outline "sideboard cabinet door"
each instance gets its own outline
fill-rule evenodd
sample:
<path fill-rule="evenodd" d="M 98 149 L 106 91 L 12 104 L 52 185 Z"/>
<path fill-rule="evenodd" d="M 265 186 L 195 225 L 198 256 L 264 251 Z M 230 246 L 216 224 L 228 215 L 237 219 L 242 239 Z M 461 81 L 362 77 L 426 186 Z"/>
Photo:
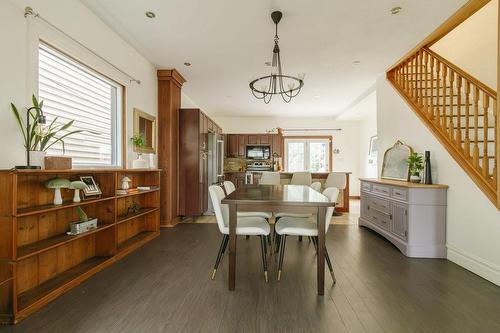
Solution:
<path fill-rule="evenodd" d="M 393 219 L 392 228 L 392 233 L 398 237 L 405 240 L 407 239 L 408 211 L 408 205 L 399 203 L 392 202 L 392 215 Z"/>

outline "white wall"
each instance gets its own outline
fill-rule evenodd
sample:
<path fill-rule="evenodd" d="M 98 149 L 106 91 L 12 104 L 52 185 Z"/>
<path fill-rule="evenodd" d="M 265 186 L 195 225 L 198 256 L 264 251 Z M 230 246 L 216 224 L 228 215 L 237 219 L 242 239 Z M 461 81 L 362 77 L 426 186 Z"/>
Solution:
<path fill-rule="evenodd" d="M 296 117 L 210 117 L 223 129 L 224 133 L 264 133 L 268 130 L 278 127 L 286 129 L 328 129 L 341 128 L 341 131 L 328 130 L 324 131 L 306 131 L 302 132 L 292 131 L 285 131 L 284 136 L 321 135 L 329 135 L 333 136 L 333 149 L 339 148 L 340 154 L 333 154 L 333 171 L 347 171 L 352 172 L 350 179 L 350 194 L 354 196 L 359 196 L 359 121 L 338 121 L 328 117 L 312 117 L 308 118 Z"/>
<path fill-rule="evenodd" d="M 374 112 L 367 115 L 359 121 L 359 139 L 360 143 L 359 154 L 360 152 L 359 161 L 359 174 L 361 178 L 377 178 L 378 176 L 377 155 L 373 156 L 369 156 L 369 150 L 370 138 L 377 135 L 377 114 L 375 108 Z"/>
<path fill-rule="evenodd" d="M 448 259 L 499 285 L 500 285 L 500 248 L 499 244 L 500 226 L 500 213 L 453 159 L 386 80 L 384 75 L 378 79 L 377 84 L 378 135 L 381 149 L 379 153 L 379 168 L 381 164 L 384 151 L 399 139 L 411 146 L 418 152 L 431 150 L 431 162 L 433 166 L 433 181 L 449 185 L 448 193 L 447 220 L 447 237 Z"/>
<path fill-rule="evenodd" d="M 0 168 L 10 168 L 17 164 L 25 164 L 25 158 L 21 135 L 10 109 L 10 101 L 19 107 L 30 105 L 30 95 L 37 92 L 37 46 L 39 37 L 67 52 L 77 59 L 126 86 L 127 129 L 126 138 L 131 137 L 133 130 L 133 108 L 136 107 L 155 116 L 157 112 L 157 89 L 156 70 L 154 66 L 123 40 L 97 17 L 77 0 L 60 1 L 56 0 L 16 0 L 18 1 L 2 0 L 0 4 L 0 21 L 2 25 L 0 32 L 0 42 L 3 46 L 0 56 L 0 131 L 2 134 Z M 24 19 L 24 6 L 30 6 L 43 17 L 120 68 L 141 80 L 141 84 L 130 84 L 127 77 L 123 75 L 59 33 L 55 32 L 37 19 Z M 127 141 L 129 162 L 136 157 Z"/>
<path fill-rule="evenodd" d="M 498 28 L 498 0 L 493 0 L 432 46 L 431 49 L 478 79 L 492 88 L 496 90 L 497 84 L 497 62 Z"/>

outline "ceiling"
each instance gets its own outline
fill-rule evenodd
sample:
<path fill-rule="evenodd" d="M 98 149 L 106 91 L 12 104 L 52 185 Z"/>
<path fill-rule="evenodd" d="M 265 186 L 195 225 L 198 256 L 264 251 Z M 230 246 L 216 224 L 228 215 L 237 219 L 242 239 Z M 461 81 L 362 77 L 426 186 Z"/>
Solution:
<path fill-rule="evenodd" d="M 213 116 L 336 116 L 355 104 L 386 69 L 431 32 L 467 0 L 309 0 L 260 0 L 246 1 L 224 0 L 154 0 L 128 1 L 125 6 L 123 0 L 80 0 L 158 68 L 176 68 L 187 80 L 182 91 L 200 107 Z M 264 63 L 271 60 L 274 32 L 270 14 L 274 10 L 281 10 L 284 16 L 279 26 L 281 54 L 284 74 L 305 73 L 305 85 L 299 96 L 287 105 L 277 96 L 267 105 L 253 97 L 248 85 L 252 78 L 269 74 Z M 390 9 L 396 6 L 403 7 L 398 15 L 390 15 Z M 156 18 L 150 19 L 145 16 L 146 11 L 155 12 Z M 185 67 L 184 62 L 190 62 L 193 66 Z"/>

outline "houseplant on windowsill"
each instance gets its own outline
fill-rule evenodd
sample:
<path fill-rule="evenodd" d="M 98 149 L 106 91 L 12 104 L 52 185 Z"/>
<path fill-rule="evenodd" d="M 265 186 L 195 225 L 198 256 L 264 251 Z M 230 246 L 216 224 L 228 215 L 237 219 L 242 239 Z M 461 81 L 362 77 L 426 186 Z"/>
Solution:
<path fill-rule="evenodd" d="M 148 168 L 150 166 L 149 165 L 148 161 L 144 160 L 142 157 L 142 153 L 140 153 L 140 148 L 144 147 L 145 146 L 145 142 L 144 137 L 140 134 L 135 134 L 134 136 L 130 138 L 131 141 L 134 147 L 134 151 L 138 152 L 137 153 L 137 159 L 133 160 L 132 163 L 132 169 Z"/>
<path fill-rule="evenodd" d="M 57 124 L 57 117 L 49 124 L 46 123 L 46 118 L 43 112 L 43 101 L 38 102 L 34 94 L 32 100 L 33 106 L 26 109 L 26 122 L 22 117 L 15 105 L 11 102 L 11 109 L 17 121 L 22 133 L 26 152 L 27 166 L 16 166 L 17 169 L 38 169 L 43 168 L 46 150 L 57 143 L 61 143 L 64 153 L 64 138 L 77 133 L 83 132 L 82 130 L 66 131 L 74 124 L 73 120 L 65 124 Z"/>
<path fill-rule="evenodd" d="M 414 183 L 420 183 L 421 181 L 421 173 L 424 167 L 422 155 L 415 152 L 410 154 L 407 160 L 408 165 L 409 167 L 410 177 L 410 181 Z"/>

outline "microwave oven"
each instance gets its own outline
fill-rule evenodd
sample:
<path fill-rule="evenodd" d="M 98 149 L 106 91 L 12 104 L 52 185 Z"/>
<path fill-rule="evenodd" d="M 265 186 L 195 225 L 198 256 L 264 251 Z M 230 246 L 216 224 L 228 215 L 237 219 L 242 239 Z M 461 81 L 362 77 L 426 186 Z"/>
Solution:
<path fill-rule="evenodd" d="M 270 150 L 270 146 L 268 145 L 247 145 L 246 148 L 246 158 L 252 160 L 269 160 L 271 157 Z"/>

